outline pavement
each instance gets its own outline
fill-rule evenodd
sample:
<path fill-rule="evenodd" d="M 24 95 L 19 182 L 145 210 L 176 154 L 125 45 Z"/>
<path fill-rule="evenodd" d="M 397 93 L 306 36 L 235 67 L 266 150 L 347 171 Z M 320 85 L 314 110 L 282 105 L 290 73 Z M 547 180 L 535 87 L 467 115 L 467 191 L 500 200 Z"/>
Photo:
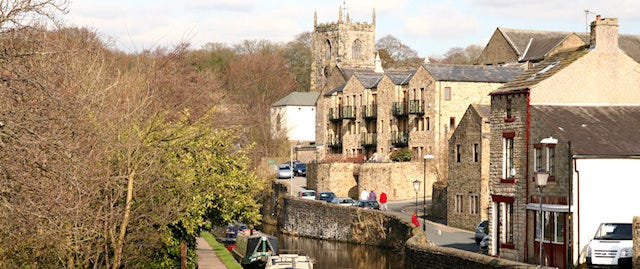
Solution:
<path fill-rule="evenodd" d="M 198 269 L 225 269 L 227 268 L 217 256 L 205 239 L 201 237 L 196 237 L 196 253 L 198 257 Z"/>

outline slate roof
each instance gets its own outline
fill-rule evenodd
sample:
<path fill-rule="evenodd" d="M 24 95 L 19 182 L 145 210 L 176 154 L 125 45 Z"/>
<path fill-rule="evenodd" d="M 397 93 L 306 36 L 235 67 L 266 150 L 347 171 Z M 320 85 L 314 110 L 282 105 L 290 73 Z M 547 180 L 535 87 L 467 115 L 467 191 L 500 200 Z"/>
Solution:
<path fill-rule="evenodd" d="M 372 68 L 362 68 L 348 67 L 338 66 L 339 69 L 345 80 L 346 80 L 350 79 L 352 75 L 359 74 L 376 74 Z"/>
<path fill-rule="evenodd" d="M 491 107 L 490 105 L 472 104 L 471 105 L 477 112 L 482 118 L 489 119 L 491 112 Z"/>
<path fill-rule="evenodd" d="M 293 92 L 274 103 L 271 107 L 286 106 L 315 106 L 317 100 L 319 96 L 319 92 Z"/>
<path fill-rule="evenodd" d="M 407 85 L 415 73 L 416 70 L 408 70 L 404 71 L 388 71 L 384 73 L 392 80 L 395 85 Z"/>
<path fill-rule="evenodd" d="M 506 83 L 497 89 L 491 92 L 490 95 L 512 93 L 521 92 L 530 89 L 542 81 L 558 72 L 578 59 L 588 53 L 589 49 L 585 47 L 581 47 L 576 49 L 560 52 L 548 57 L 544 60 L 533 67 L 527 70 L 512 80 Z"/>
<path fill-rule="evenodd" d="M 503 83 L 511 80 L 524 71 L 524 69 L 513 67 L 490 66 L 472 65 L 457 65 L 435 64 L 423 64 L 426 70 L 438 81 L 474 82 L 488 82 Z"/>
<path fill-rule="evenodd" d="M 344 88 L 346 85 L 346 83 L 344 83 L 335 88 L 331 90 L 324 94 L 326 95 L 323 96 L 330 96 L 336 93 L 341 92 L 342 92 Z"/>
<path fill-rule="evenodd" d="M 640 106 L 532 106 L 531 110 L 532 116 L 548 125 L 558 136 L 559 140 L 563 142 L 571 141 L 572 154 L 576 155 L 599 156 L 640 156 L 640 140 L 638 136 L 640 129 Z"/>
<path fill-rule="evenodd" d="M 568 37 L 573 32 L 533 30 L 514 29 L 498 27 L 497 28 L 516 51 L 518 56 L 522 58 L 522 61 L 534 61 L 543 59 L 548 53 Z M 637 62 L 640 62 L 640 35 L 619 34 L 619 47 L 629 56 Z M 590 34 L 586 33 L 576 33 L 586 44 L 590 44 Z M 531 40 L 531 45 L 528 44 Z"/>
<path fill-rule="evenodd" d="M 361 83 L 364 87 L 364 88 L 368 89 L 377 88 L 377 86 L 380 81 L 384 75 L 383 73 L 356 73 L 355 76 Z"/>

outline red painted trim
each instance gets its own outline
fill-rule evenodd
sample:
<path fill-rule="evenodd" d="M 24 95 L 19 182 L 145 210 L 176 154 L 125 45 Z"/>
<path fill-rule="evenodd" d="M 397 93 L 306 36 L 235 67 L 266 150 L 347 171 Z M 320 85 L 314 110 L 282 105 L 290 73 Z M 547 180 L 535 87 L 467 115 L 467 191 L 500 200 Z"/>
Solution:
<path fill-rule="evenodd" d="M 516 134 L 515 131 L 511 131 L 509 132 L 503 132 L 502 137 L 505 138 L 514 138 Z"/>
<path fill-rule="evenodd" d="M 515 249 L 515 245 L 514 244 L 506 243 L 500 243 L 500 247 L 502 248 L 509 249 Z"/>
<path fill-rule="evenodd" d="M 542 144 L 538 143 L 537 144 L 533 144 L 533 147 L 536 149 L 541 149 L 542 148 Z"/>
<path fill-rule="evenodd" d="M 547 144 L 547 147 L 551 147 L 552 148 L 556 147 L 556 144 Z"/>
<path fill-rule="evenodd" d="M 549 176 L 548 181 L 549 182 L 556 182 L 556 177 L 554 176 Z"/>
<path fill-rule="evenodd" d="M 514 203 L 515 199 L 515 197 L 506 196 L 498 195 L 491 195 L 492 200 L 493 202 L 502 203 L 500 202 L 509 203 Z"/>
<path fill-rule="evenodd" d="M 515 183 L 516 181 L 516 179 L 514 178 L 502 178 L 501 180 L 500 178 L 500 183 Z"/>
<path fill-rule="evenodd" d="M 511 117 L 509 118 L 504 118 L 504 122 L 507 123 L 513 122 L 515 121 L 515 117 Z"/>
<path fill-rule="evenodd" d="M 530 92 L 528 88 L 525 94 L 526 94 L 527 101 L 526 104 L 526 129 L 525 133 L 526 149 L 525 153 L 526 158 L 525 175 L 529 175 L 529 155 L 530 131 L 531 117 Z M 529 259 L 528 255 L 529 229 L 529 223 L 528 218 L 529 214 L 525 214 L 525 231 L 524 254 L 524 259 L 527 260 Z M 525 190 L 526 192 L 525 197 L 529 197 L 529 181 L 525 180 Z"/>

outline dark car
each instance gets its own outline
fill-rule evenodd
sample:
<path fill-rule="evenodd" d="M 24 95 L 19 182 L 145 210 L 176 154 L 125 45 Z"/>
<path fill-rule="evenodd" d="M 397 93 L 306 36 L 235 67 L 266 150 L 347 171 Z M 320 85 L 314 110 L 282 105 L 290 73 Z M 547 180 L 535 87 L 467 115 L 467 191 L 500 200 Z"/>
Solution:
<path fill-rule="evenodd" d="M 356 202 L 355 206 L 367 209 L 372 209 L 379 210 L 380 208 L 380 206 L 378 202 L 374 200 L 360 200 Z"/>
<path fill-rule="evenodd" d="M 487 234 L 488 228 L 488 222 L 489 221 L 485 220 L 478 224 L 475 230 L 475 238 L 476 244 L 480 244 L 480 243 Z"/>
<path fill-rule="evenodd" d="M 300 162 L 294 164 L 294 175 L 297 176 L 301 176 L 306 177 L 307 170 L 307 166 L 306 163 Z"/>
<path fill-rule="evenodd" d="M 333 192 L 325 191 L 327 192 L 319 192 L 318 195 L 317 199 L 320 200 L 327 202 L 330 202 L 337 197 Z"/>

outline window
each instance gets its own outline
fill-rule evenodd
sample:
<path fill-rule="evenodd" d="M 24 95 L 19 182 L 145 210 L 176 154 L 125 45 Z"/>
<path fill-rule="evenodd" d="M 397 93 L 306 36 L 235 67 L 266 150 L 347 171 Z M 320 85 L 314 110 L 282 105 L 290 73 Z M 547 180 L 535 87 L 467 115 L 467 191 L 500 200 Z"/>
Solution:
<path fill-rule="evenodd" d="M 480 196 L 476 194 L 472 194 L 471 196 L 470 194 L 469 205 L 470 203 L 469 207 L 470 211 L 468 212 L 471 214 L 479 214 L 480 210 L 479 197 Z"/>
<path fill-rule="evenodd" d="M 556 212 L 542 211 L 544 219 L 544 242 L 564 243 L 565 234 L 565 213 L 560 212 Z M 536 220 L 535 231 L 535 240 L 539 242 L 541 237 L 540 222 L 540 211 L 536 211 L 535 216 L 536 214 L 535 222 Z"/>
<path fill-rule="evenodd" d="M 450 101 L 451 99 L 451 87 L 445 87 L 444 92 L 444 97 L 445 101 Z"/>
<path fill-rule="evenodd" d="M 554 158 L 555 160 L 555 147 L 547 147 L 547 171 L 548 171 L 550 176 L 552 176 L 554 175 L 555 165 Z"/>
<path fill-rule="evenodd" d="M 500 218 L 499 222 L 499 226 L 500 235 L 499 233 L 500 242 L 508 244 L 513 244 L 513 215 L 514 217 L 513 210 L 513 203 L 499 203 L 498 205 L 502 212 L 502 214 L 498 216 Z"/>
<path fill-rule="evenodd" d="M 358 39 L 353 42 L 352 51 L 352 58 L 355 59 L 361 59 L 362 57 L 362 41 Z"/>
<path fill-rule="evenodd" d="M 325 57 L 325 59 L 331 59 L 332 49 L 330 41 L 327 38 L 326 42 Z"/>
<path fill-rule="evenodd" d="M 474 161 L 475 162 L 479 162 L 479 144 L 477 143 L 476 142 L 473 146 L 473 151 L 474 157 L 473 155 Z"/>
<path fill-rule="evenodd" d="M 450 124 L 450 130 L 454 130 L 455 128 L 455 117 L 450 117 L 450 121 L 449 126 Z"/>
<path fill-rule="evenodd" d="M 507 97 L 506 110 L 506 118 L 510 118 L 509 119 L 513 117 L 512 112 L 512 99 L 509 97 Z"/>
<path fill-rule="evenodd" d="M 536 172 L 542 169 L 542 151 L 540 147 L 536 147 L 538 148 L 534 148 L 534 156 L 535 154 L 534 163 L 534 172 Z"/>
<path fill-rule="evenodd" d="M 511 138 L 503 138 L 503 159 L 504 169 L 503 174 L 504 178 L 513 178 L 515 177 L 514 154 L 514 140 L 511 136 Z"/>
<path fill-rule="evenodd" d="M 463 211 L 463 195 L 459 194 L 456 194 L 455 201 L 455 212 L 458 213 L 462 213 Z"/>
<path fill-rule="evenodd" d="M 457 144 L 459 145 L 456 145 L 455 153 L 456 155 L 456 162 L 459 163 L 461 162 L 461 153 L 460 151 L 461 145 Z"/>
<path fill-rule="evenodd" d="M 424 118 L 426 119 L 426 130 L 430 130 L 430 118 L 428 117 Z"/>

